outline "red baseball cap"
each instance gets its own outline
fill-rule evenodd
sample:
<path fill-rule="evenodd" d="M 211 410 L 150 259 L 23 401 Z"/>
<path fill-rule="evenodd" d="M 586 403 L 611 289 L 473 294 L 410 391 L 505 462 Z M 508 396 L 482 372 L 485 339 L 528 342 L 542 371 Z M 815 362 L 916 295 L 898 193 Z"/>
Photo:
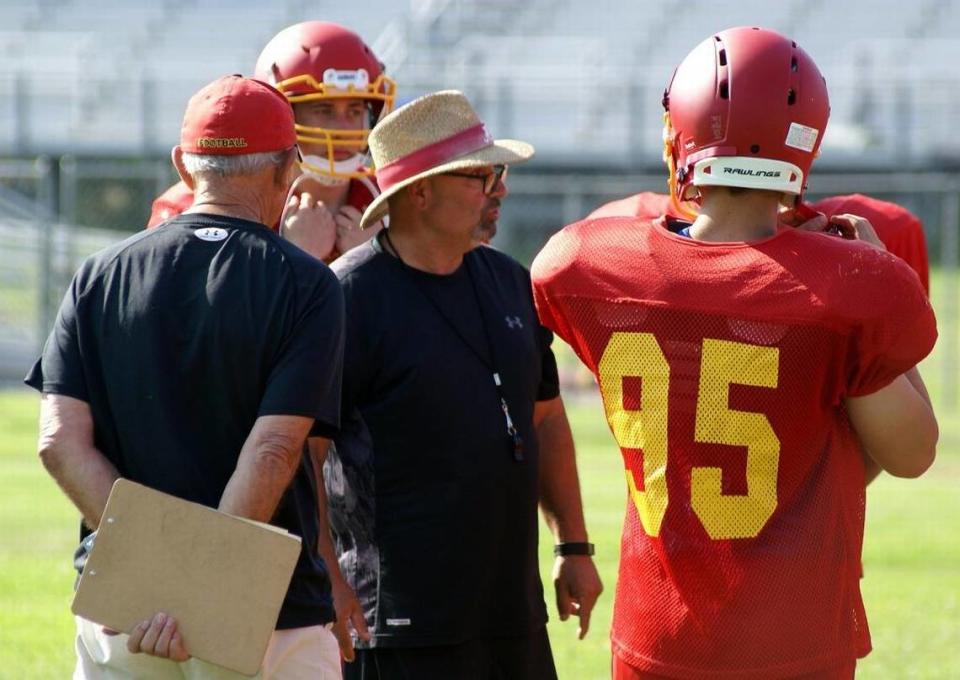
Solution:
<path fill-rule="evenodd" d="M 294 117 L 291 105 L 281 93 L 267 83 L 237 75 L 223 76 L 204 87 L 189 100 L 182 124 L 180 146 L 183 152 L 210 155 L 237 155 L 277 151 L 290 148 L 297 143 Z"/>

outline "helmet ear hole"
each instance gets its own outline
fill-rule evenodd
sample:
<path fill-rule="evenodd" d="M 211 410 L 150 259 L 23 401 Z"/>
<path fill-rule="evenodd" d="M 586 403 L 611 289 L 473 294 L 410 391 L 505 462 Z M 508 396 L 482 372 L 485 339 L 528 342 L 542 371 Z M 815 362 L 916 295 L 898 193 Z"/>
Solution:
<path fill-rule="evenodd" d="M 758 154 L 760 151 L 760 146 L 756 144 L 752 144 L 754 145 L 751 145 L 750 150 L 752 154 Z"/>

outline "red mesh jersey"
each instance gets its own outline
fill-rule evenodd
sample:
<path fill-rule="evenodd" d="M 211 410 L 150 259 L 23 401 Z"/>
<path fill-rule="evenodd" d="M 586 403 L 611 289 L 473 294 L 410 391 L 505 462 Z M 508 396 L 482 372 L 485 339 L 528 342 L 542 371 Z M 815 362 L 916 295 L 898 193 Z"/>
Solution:
<path fill-rule="evenodd" d="M 554 235 L 532 266 L 535 298 L 542 322 L 568 342 L 599 380 L 607 418 L 624 457 L 628 490 L 612 635 L 615 653 L 631 665 L 650 672 L 685 678 L 767 678 L 814 671 L 869 652 L 870 642 L 859 587 L 865 488 L 860 448 L 842 406 L 843 397 L 869 394 L 890 382 L 930 352 L 936 337 L 935 318 L 916 276 L 899 259 L 861 243 L 788 229 L 755 244 L 700 242 L 669 233 L 663 226 L 626 217 L 579 222 Z"/>
<path fill-rule="evenodd" d="M 925 289 L 929 295 L 929 267 L 925 236 L 922 224 L 918 217 L 899 205 L 859 194 L 851 194 L 824 199 L 812 205 L 814 209 L 829 216 L 846 213 L 864 217 L 870 221 L 887 250 L 907 262 L 919 277 Z"/>

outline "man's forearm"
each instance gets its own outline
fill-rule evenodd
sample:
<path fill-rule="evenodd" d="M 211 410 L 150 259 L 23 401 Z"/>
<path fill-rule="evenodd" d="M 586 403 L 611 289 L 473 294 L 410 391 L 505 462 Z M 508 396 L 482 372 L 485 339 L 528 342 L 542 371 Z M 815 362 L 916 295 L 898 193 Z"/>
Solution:
<path fill-rule="evenodd" d="M 883 471 L 883 469 L 866 451 L 862 451 L 862 455 L 864 463 L 865 475 L 865 484 L 868 485 L 874 481 Z"/>
<path fill-rule="evenodd" d="M 932 409 L 932 403 L 928 392 L 916 365 L 904 373 L 910 383 Z"/>
<path fill-rule="evenodd" d="M 81 513 L 86 524 L 92 529 L 97 529 L 113 484 L 119 476 L 117 469 L 94 444 L 94 427 L 89 404 L 76 398 L 45 392 L 41 397 L 38 454 L 45 468 Z"/>
<path fill-rule="evenodd" d="M 229 480 L 221 498 L 219 511 L 263 522 L 271 520 L 284 492 L 290 483 L 299 465 L 306 436 L 312 424 L 313 419 L 297 416 L 261 416 L 256 422 L 241 451 L 235 471 Z"/>
<path fill-rule="evenodd" d="M 339 567 L 338 560 L 329 525 L 328 503 L 323 472 L 323 466 L 328 452 L 329 440 L 311 437 L 308 441 L 310 454 L 317 488 L 318 510 L 318 542 L 317 549 L 326 566 L 332 584 L 337 585 L 345 581 Z"/>
<path fill-rule="evenodd" d="M 584 542 L 587 538 L 572 433 L 561 401 L 557 398 L 555 402 L 537 404 L 546 411 L 536 425 L 540 449 L 540 504 L 543 515 L 557 542 Z"/>
<path fill-rule="evenodd" d="M 72 450 L 62 449 L 54 451 L 41 449 L 41 459 L 46 469 L 66 495 L 80 512 L 86 525 L 93 530 L 97 530 L 113 484 L 120 476 L 116 469 L 99 450 L 92 447 L 78 447 Z"/>
<path fill-rule="evenodd" d="M 924 400 L 932 409 L 932 403 L 928 392 L 916 365 L 905 373 L 906 378 L 913 387 Z M 863 451 L 863 455 L 865 470 L 865 481 L 866 485 L 870 484 L 883 472 L 883 468 L 870 456 L 868 452 Z"/>

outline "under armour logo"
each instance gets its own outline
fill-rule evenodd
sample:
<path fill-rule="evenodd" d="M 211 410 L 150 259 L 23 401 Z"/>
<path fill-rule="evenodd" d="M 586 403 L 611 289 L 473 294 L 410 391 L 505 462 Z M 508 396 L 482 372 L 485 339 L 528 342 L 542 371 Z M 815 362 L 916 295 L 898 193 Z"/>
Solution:
<path fill-rule="evenodd" d="M 519 316 L 505 316 L 505 321 L 509 329 L 523 328 L 523 324 Z"/>

